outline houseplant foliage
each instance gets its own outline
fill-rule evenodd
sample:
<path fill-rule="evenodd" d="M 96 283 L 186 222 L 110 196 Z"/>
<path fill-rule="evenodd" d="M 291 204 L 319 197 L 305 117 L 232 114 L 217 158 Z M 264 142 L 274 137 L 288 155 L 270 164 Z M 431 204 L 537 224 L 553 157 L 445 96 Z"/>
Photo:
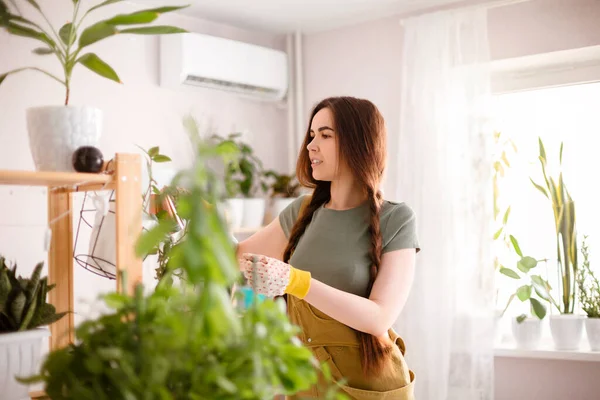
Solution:
<path fill-rule="evenodd" d="M 538 137 L 539 149 L 539 159 L 545 187 L 531 179 L 532 183 L 546 198 L 550 200 L 555 224 L 557 261 L 561 296 L 561 305 L 560 310 L 562 314 L 572 314 L 574 310 L 576 297 L 576 279 L 578 267 L 577 255 L 576 224 L 575 205 L 564 182 L 562 170 L 559 170 L 558 178 L 550 176 L 547 172 L 548 165 L 546 152 L 542 139 Z M 562 168 L 563 144 L 561 142 L 559 156 L 559 168 Z"/>
<path fill-rule="evenodd" d="M 4 257 L 0 256 L 0 333 L 23 331 L 51 324 L 64 316 L 67 312 L 57 313 L 54 306 L 46 302 L 47 293 L 53 289 L 55 285 L 48 285 L 46 277 L 41 277 L 43 263 L 37 264 L 29 279 L 17 275 L 17 265 L 8 266 Z"/>
<path fill-rule="evenodd" d="M 238 310 L 232 305 L 230 290 L 240 276 L 232 245 L 222 218 L 215 206 L 224 194 L 216 174 L 206 167 L 205 160 L 215 157 L 229 158 L 236 150 L 228 145 L 216 146 L 201 145 L 195 166 L 174 178 L 173 186 L 185 188 L 177 202 L 177 212 L 190 223 L 185 239 L 171 248 L 167 271 L 153 292 L 145 296 L 141 286 L 137 287 L 135 294 L 111 293 L 103 298 L 115 311 L 97 319 L 84 322 L 77 330 L 78 343 L 50 353 L 38 375 L 29 381 L 43 381 L 47 392 L 53 400 L 86 398 L 120 400 L 125 399 L 265 399 L 275 395 L 296 393 L 317 381 L 317 368 L 312 353 L 295 338 L 296 328 L 290 324 L 280 303 L 270 300 L 255 302 L 250 309 Z M 148 254 L 173 228 L 173 220 L 165 219 L 140 237 L 137 246 L 138 255 Z M 186 274 L 179 287 L 169 284 L 167 277 L 178 268 Z M 332 384 L 329 399 L 337 395 L 336 386 Z"/>
<path fill-rule="evenodd" d="M 30 38 L 39 42 L 40 47 L 33 49 L 33 53 L 42 56 L 55 56 L 61 65 L 62 76 L 58 77 L 42 69 L 35 67 L 26 67 L 20 68 L 0 74 L 0 85 L 8 75 L 27 70 L 34 70 L 43 73 L 63 85 L 65 89 L 65 105 L 69 104 L 72 74 L 75 67 L 81 65 L 101 76 L 110 80 L 121 83 L 120 78 L 113 68 L 96 54 L 88 51 L 88 47 L 104 39 L 120 34 L 133 34 L 150 35 L 179 33 L 186 32 L 183 29 L 171 26 L 148 25 L 153 22 L 162 14 L 181 9 L 185 6 L 177 6 L 161 7 L 143 10 L 127 14 L 120 14 L 108 19 L 97 22 L 84 28 L 82 26 L 87 17 L 99 9 L 109 5 L 122 2 L 124 0 L 106 0 L 95 5 L 84 12 L 80 10 L 81 0 L 73 0 L 73 11 L 71 20 L 58 29 L 51 25 L 47 16 L 36 0 L 0 0 L 0 27 L 4 27 L 9 33 L 19 36 Z M 46 23 L 47 28 L 22 16 L 18 3 L 31 5 Z"/>
<path fill-rule="evenodd" d="M 578 271 L 577 282 L 579 293 L 579 299 L 581 307 L 586 314 L 588 318 L 600 318 L 600 282 L 591 267 L 589 257 L 589 248 L 587 242 L 587 236 L 584 236 L 581 247 L 583 259 L 581 267 Z"/>
<path fill-rule="evenodd" d="M 272 179 L 268 184 L 271 193 L 269 194 L 273 197 L 280 198 L 293 198 L 298 197 L 298 192 L 300 188 L 300 185 L 297 181 L 295 175 L 281 174 L 273 170 L 269 170 L 264 173 L 265 179 Z"/>

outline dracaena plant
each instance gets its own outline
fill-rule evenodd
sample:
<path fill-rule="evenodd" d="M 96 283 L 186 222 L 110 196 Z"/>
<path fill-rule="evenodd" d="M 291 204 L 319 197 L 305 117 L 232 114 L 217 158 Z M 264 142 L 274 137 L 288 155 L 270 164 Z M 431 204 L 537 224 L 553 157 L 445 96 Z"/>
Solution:
<path fill-rule="evenodd" d="M 113 68 L 96 54 L 87 50 L 90 46 L 104 39 L 120 34 L 131 34 L 154 35 L 180 33 L 187 32 L 179 27 L 160 25 L 148 25 L 153 22 L 162 14 L 178 10 L 188 6 L 171 6 L 142 10 L 127 14 L 120 14 L 108 19 L 102 20 L 86 27 L 82 27 L 87 17 L 100 8 L 121 2 L 124 0 L 107 0 L 95 5 L 83 12 L 80 8 L 81 0 L 72 0 L 73 8 L 71 20 L 58 29 L 51 24 L 46 14 L 36 0 L 0 0 L 0 26 L 6 29 L 11 34 L 37 40 L 42 46 L 33 49 L 33 53 L 42 56 L 56 56 L 62 68 L 62 76 L 60 77 L 38 67 L 22 67 L 0 74 L 0 85 L 9 75 L 28 70 L 33 70 L 43 73 L 61 84 L 65 89 L 65 106 L 69 103 L 71 87 L 71 79 L 74 68 L 78 65 L 82 65 L 102 77 L 121 83 L 120 78 Z M 24 3 L 30 4 L 45 23 L 40 24 L 23 16 L 19 4 L 24 6 Z"/>

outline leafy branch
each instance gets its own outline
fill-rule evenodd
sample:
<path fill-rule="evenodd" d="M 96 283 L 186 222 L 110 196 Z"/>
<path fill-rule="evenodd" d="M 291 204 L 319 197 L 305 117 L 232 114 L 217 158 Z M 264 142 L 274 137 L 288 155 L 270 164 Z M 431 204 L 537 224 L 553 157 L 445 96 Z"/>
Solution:
<path fill-rule="evenodd" d="M 75 67 L 80 64 L 100 76 L 118 83 L 123 83 L 113 68 L 96 54 L 91 52 L 81 54 L 85 48 L 107 38 L 120 34 L 156 35 L 182 33 L 187 32 L 179 27 L 154 25 L 147 26 L 163 14 L 179 10 L 188 6 L 171 6 L 148 9 L 126 14 L 120 14 L 108 19 L 97 22 L 84 29 L 80 29 L 83 21 L 89 14 L 98 9 L 109 5 L 122 2 L 124 0 L 106 0 L 88 9 L 78 21 L 81 0 L 73 0 L 73 8 L 72 21 L 65 24 L 58 30 L 51 24 L 46 15 L 36 0 L 24 0 L 40 14 L 50 29 L 45 29 L 35 22 L 23 17 L 17 4 L 17 0 L 0 0 L 0 26 L 6 29 L 11 34 L 36 40 L 42 43 L 42 47 L 33 48 L 33 54 L 43 56 L 52 55 L 56 56 L 61 65 L 64 77 L 58 78 L 46 71 L 39 68 L 29 67 L 17 69 L 0 74 L 0 85 L 9 75 L 29 69 L 41 72 L 51 77 L 64 86 L 65 90 L 65 105 L 69 104 L 72 74 Z"/>

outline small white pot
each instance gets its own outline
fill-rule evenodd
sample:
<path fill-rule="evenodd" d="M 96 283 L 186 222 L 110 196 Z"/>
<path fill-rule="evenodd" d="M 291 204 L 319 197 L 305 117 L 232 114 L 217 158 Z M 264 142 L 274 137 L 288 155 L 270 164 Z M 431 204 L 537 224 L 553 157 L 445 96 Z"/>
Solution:
<path fill-rule="evenodd" d="M 282 211 L 297 199 L 295 198 L 273 198 L 272 203 L 270 211 L 271 219 L 273 219 L 277 218 Z"/>
<path fill-rule="evenodd" d="M 244 203 L 243 199 L 239 198 L 231 198 L 226 200 L 226 205 L 225 209 L 226 220 L 231 230 L 236 230 L 242 227 L 244 212 Z"/>
<path fill-rule="evenodd" d="M 266 204 L 266 200 L 262 198 L 246 198 L 242 200 L 244 205 L 243 212 L 242 228 L 251 229 L 259 228 L 263 226 L 264 221 Z"/>
<path fill-rule="evenodd" d="M 512 331 L 517 347 L 521 349 L 534 349 L 538 347 L 542 334 L 542 322 L 537 318 L 527 318 L 523 321 L 519 323 L 516 318 L 512 318 Z"/>
<path fill-rule="evenodd" d="M 585 318 L 584 316 L 572 314 L 562 314 L 560 315 L 554 315 L 550 316 L 550 327 L 555 347 L 558 350 L 575 350 L 579 348 L 583 331 L 583 322 Z"/>
<path fill-rule="evenodd" d="M 0 334 L 0 388 L 1 393 L 0 397 L 4 400 L 20 400 L 29 399 L 29 386 L 20 384 L 16 381 L 15 376 L 22 377 L 28 377 L 38 373 L 41 354 L 41 350 L 42 340 L 50 336 L 50 331 L 46 328 L 37 328 L 28 331 Z"/>
<path fill-rule="evenodd" d="M 59 106 L 49 106 L 45 107 L 35 107 L 27 109 L 26 115 L 30 149 L 37 171 L 58 171 L 73 172 L 72 157 L 75 150 L 82 146 L 97 146 L 101 135 L 102 125 L 102 114 L 101 110 L 91 107 Z"/>
<path fill-rule="evenodd" d="M 600 318 L 587 318 L 585 321 L 586 332 L 590 348 L 590 350 L 595 351 L 600 351 Z"/>

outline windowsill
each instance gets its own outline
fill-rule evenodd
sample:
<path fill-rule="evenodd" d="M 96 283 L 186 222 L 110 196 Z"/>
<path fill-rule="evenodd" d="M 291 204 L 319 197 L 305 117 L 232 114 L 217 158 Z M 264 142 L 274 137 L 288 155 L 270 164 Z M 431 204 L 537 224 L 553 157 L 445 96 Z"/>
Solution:
<path fill-rule="evenodd" d="M 575 361 L 600 362 L 600 351 L 591 351 L 586 341 L 582 340 L 579 350 L 562 351 L 564 350 L 555 350 L 552 341 L 543 340 L 540 344 L 537 349 L 518 349 L 514 343 L 508 342 L 497 343 L 494 348 L 495 357 L 512 358 L 522 358 L 539 359 L 556 360 Z"/>

